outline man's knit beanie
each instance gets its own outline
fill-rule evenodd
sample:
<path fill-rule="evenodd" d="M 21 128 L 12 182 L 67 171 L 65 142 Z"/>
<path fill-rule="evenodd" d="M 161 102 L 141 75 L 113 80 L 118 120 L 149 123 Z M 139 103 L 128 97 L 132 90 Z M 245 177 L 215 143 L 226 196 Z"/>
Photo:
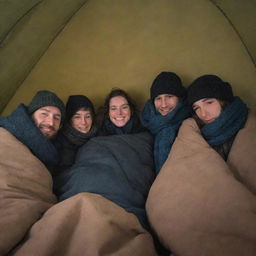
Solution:
<path fill-rule="evenodd" d="M 187 99 L 190 106 L 192 106 L 194 102 L 204 98 L 215 98 L 224 101 L 231 102 L 234 98 L 233 94 L 232 89 L 229 83 L 225 82 L 217 76 L 215 75 L 204 75 L 193 81 L 193 83 L 187 88 L 188 92 Z"/>
<path fill-rule="evenodd" d="M 94 117 L 95 113 L 94 108 L 92 101 L 91 103 L 90 99 L 83 95 L 72 95 L 70 96 L 69 97 L 66 106 L 66 121 L 70 121 L 70 120 L 75 113 L 80 109 L 82 108 L 89 109 Z"/>
<path fill-rule="evenodd" d="M 56 107 L 60 110 L 61 114 L 61 119 L 63 122 L 65 115 L 65 106 L 61 99 L 54 93 L 46 90 L 41 90 L 43 91 L 38 91 L 34 97 L 32 99 L 30 103 L 27 107 L 28 107 L 28 113 L 31 114 L 40 108 L 47 106 L 52 106 Z"/>
<path fill-rule="evenodd" d="M 154 101 L 154 100 L 158 95 L 163 94 L 171 94 L 181 98 L 184 98 L 186 95 L 186 88 L 182 86 L 182 84 L 181 80 L 178 75 L 172 72 L 161 72 L 154 80 L 151 87 L 150 91 L 151 95 L 151 100 Z"/>

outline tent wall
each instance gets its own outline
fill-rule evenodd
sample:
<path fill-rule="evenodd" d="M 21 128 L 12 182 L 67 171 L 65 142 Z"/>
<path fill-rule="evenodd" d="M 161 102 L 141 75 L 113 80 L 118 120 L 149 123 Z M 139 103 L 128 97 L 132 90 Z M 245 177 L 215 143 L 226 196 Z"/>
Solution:
<path fill-rule="evenodd" d="M 0 70 L 0 95 L 2 114 L 8 114 L 21 102 L 28 103 L 37 90 L 46 89 L 55 91 L 65 102 L 69 94 L 84 94 L 90 97 L 97 106 L 101 105 L 105 96 L 112 87 L 119 87 L 125 89 L 132 95 L 141 107 L 149 95 L 149 88 L 155 76 L 163 70 L 177 72 L 181 77 L 185 86 L 189 85 L 196 77 L 207 73 L 217 74 L 232 84 L 235 93 L 243 98 L 252 109 L 256 111 L 256 69 L 255 65 L 256 55 L 255 33 L 256 23 L 254 16 L 256 12 L 256 0 L 221 1 L 195 0 L 191 1 L 181 0 L 92 0 L 85 1 L 69 0 L 27 1 L 20 7 L 23 13 L 14 11 L 19 1 L 2 1 L 3 3 L 12 2 L 13 6 L 5 6 L 9 10 L 9 14 L 15 13 L 17 19 L 10 19 L 9 15 L 1 16 L 1 24 L 7 20 L 8 26 L 1 27 Z"/>

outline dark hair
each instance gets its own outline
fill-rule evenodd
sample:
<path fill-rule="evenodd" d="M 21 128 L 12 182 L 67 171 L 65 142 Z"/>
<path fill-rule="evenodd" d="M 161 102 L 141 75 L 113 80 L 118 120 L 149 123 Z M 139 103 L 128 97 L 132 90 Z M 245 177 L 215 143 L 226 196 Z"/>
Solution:
<path fill-rule="evenodd" d="M 78 109 L 73 113 L 73 114 L 70 119 L 69 122 L 71 122 L 71 120 L 76 113 L 81 110 L 84 111 L 89 111 L 91 115 L 92 121 L 92 125 L 94 124 L 96 117 L 96 116 L 94 111 L 95 110 L 90 107 L 82 107 Z"/>
<path fill-rule="evenodd" d="M 131 115 L 133 115 L 133 113 L 137 113 L 137 108 L 134 102 L 131 97 L 130 97 L 128 93 L 127 94 L 124 90 L 117 88 L 113 88 L 115 89 L 112 89 L 110 93 L 109 93 L 105 99 L 104 106 L 104 119 L 108 118 L 109 116 L 109 106 L 110 100 L 114 97 L 121 96 L 125 98 L 126 99 L 131 110 Z"/>
<path fill-rule="evenodd" d="M 205 125 L 201 119 L 197 116 L 196 112 L 192 109 L 192 116 L 195 120 L 200 129 Z M 229 101 L 225 101 L 221 100 L 215 98 L 219 103 L 221 107 L 221 110 L 224 111 L 225 109 L 230 103 Z"/>

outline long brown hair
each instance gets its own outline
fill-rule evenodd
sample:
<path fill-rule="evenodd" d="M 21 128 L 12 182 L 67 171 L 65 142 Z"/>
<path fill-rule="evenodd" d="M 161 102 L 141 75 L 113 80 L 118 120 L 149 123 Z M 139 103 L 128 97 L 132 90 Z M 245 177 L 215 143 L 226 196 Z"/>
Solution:
<path fill-rule="evenodd" d="M 193 109 L 192 107 L 192 116 L 195 120 L 200 129 L 206 124 L 204 123 L 203 122 L 197 115 Z M 231 102 L 225 101 L 221 101 L 223 100 L 216 99 L 219 103 L 221 106 L 221 110 L 223 111 L 221 111 L 222 113 L 225 109 L 230 103 Z"/>
<path fill-rule="evenodd" d="M 128 93 L 123 90 L 119 88 L 113 88 L 110 92 L 106 97 L 104 103 L 104 105 L 98 109 L 97 114 L 97 122 L 100 128 L 102 126 L 105 120 L 109 118 L 109 106 L 110 100 L 114 97 L 121 96 L 125 98 L 126 99 L 131 110 L 131 117 L 134 113 L 137 114 L 138 114 L 138 110 L 133 100 Z"/>

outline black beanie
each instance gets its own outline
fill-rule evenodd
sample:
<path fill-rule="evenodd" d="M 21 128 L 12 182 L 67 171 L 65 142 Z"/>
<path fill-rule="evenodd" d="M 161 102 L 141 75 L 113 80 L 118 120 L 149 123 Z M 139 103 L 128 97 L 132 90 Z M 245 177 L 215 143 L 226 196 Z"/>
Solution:
<path fill-rule="evenodd" d="M 72 95 L 70 96 L 69 97 L 66 106 L 66 120 L 69 121 L 72 117 L 79 109 L 83 108 L 90 109 L 92 113 L 93 117 L 95 113 L 94 111 L 94 107 L 91 101 L 86 96 L 82 95 Z"/>
<path fill-rule="evenodd" d="M 151 87 L 150 91 L 151 95 L 151 100 L 154 101 L 154 100 L 158 95 L 163 94 L 172 94 L 178 97 L 183 98 L 186 96 L 186 89 L 182 85 L 181 79 L 174 73 L 172 72 L 161 72 L 154 80 Z"/>
<path fill-rule="evenodd" d="M 52 106 L 56 107 L 60 110 L 61 114 L 61 119 L 63 122 L 65 115 L 65 106 L 61 99 L 54 93 L 46 90 L 41 90 L 43 91 L 38 91 L 34 97 L 32 99 L 30 103 L 27 107 L 28 107 L 28 113 L 31 114 L 40 108 L 47 106 Z"/>
<path fill-rule="evenodd" d="M 229 83 L 225 82 L 215 75 L 203 75 L 195 80 L 188 88 L 188 94 L 187 99 L 190 106 L 192 106 L 194 102 L 204 98 L 215 98 L 219 100 L 231 102 L 232 101 L 234 96 L 233 95 L 232 89 Z"/>

